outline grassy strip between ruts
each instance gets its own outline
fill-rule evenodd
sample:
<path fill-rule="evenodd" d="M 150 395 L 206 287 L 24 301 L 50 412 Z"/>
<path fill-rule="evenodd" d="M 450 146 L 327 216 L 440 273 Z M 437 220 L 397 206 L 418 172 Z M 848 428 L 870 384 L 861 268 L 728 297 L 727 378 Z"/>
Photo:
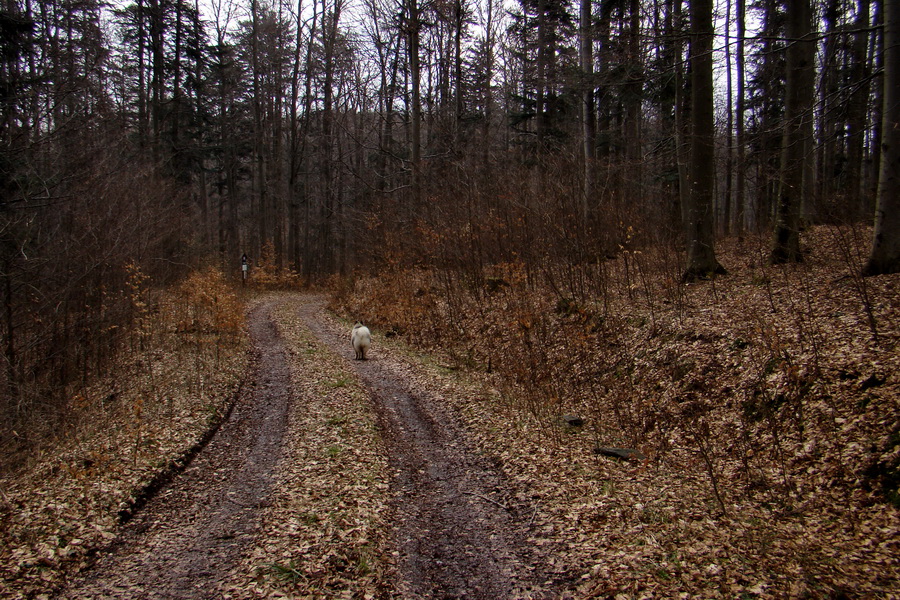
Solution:
<path fill-rule="evenodd" d="M 275 317 L 284 339 L 291 368 L 294 400 L 285 452 L 257 543 L 234 574 L 225 597 L 381 598 L 390 597 L 392 569 L 387 540 L 387 509 L 389 490 L 388 468 L 368 394 L 343 358 L 333 353 L 304 326 L 298 312 L 303 296 L 286 295 Z"/>

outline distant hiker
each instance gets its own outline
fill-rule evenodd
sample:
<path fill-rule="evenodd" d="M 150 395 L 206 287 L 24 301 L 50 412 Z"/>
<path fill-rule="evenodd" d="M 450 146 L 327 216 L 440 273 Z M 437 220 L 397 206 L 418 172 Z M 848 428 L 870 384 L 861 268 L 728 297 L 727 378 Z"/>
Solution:
<path fill-rule="evenodd" d="M 355 352 L 355 358 L 358 360 L 366 360 L 366 353 L 371 343 L 371 334 L 368 328 L 359 322 L 356 322 L 351 333 L 351 342 Z"/>

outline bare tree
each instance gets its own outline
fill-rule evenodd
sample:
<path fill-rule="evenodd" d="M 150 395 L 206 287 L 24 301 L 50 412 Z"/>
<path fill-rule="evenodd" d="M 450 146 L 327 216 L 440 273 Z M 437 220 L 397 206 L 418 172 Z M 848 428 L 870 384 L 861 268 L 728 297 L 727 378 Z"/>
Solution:
<path fill-rule="evenodd" d="M 691 38 L 690 49 L 691 89 L 690 177 L 690 192 L 686 197 L 685 226 L 688 248 L 687 267 L 683 276 L 684 281 L 693 281 L 727 273 L 716 258 L 714 246 L 714 231 L 713 198 L 715 182 L 713 75 L 713 60 L 712 49 L 714 33 L 712 17 L 713 5 L 711 0 L 693 0 L 690 5 Z"/>

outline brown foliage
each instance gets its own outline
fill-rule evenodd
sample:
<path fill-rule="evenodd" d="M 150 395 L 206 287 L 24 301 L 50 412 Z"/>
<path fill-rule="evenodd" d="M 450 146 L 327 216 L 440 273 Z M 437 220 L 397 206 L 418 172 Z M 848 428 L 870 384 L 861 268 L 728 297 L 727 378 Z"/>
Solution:
<path fill-rule="evenodd" d="M 803 265 L 768 266 L 765 239 L 726 242 L 720 252 L 732 275 L 699 285 L 681 285 L 672 250 L 632 245 L 601 265 L 519 264 L 486 266 L 481 287 L 454 269 L 394 271 L 345 283 L 334 306 L 386 333 L 406 333 L 418 345 L 443 352 L 450 364 L 492 374 L 499 396 L 482 399 L 488 414 L 499 410 L 507 422 L 520 423 L 508 436 L 524 438 L 496 444 L 548 446 L 584 465 L 595 445 L 636 447 L 649 457 L 647 473 L 621 484 L 641 507 L 640 529 L 626 535 L 628 516 L 616 508 L 624 522 L 597 522 L 591 511 L 616 507 L 615 501 L 581 496 L 575 491 L 596 487 L 590 465 L 572 473 L 557 462 L 521 469 L 563 471 L 551 480 L 567 482 L 556 499 L 559 515 L 581 515 L 580 533 L 618 542 L 598 546 L 571 542 L 571 554 L 596 565 L 584 592 L 657 590 L 665 597 L 680 590 L 720 596 L 722 589 L 770 597 L 828 593 L 882 594 L 900 580 L 900 573 L 885 563 L 897 539 L 900 508 L 895 506 L 900 469 L 896 448 L 900 384 L 892 374 L 900 371 L 896 350 L 900 335 L 896 280 L 892 275 L 868 281 L 862 294 L 841 244 L 866 242 L 865 232 L 855 238 L 829 227 L 806 232 L 812 248 Z M 563 413 L 586 416 L 585 434 L 577 435 L 559 424 Z M 511 469 L 520 462 L 519 450 L 504 450 Z M 688 525 L 694 517 L 709 523 L 707 528 Z M 727 547 L 727 558 L 712 550 Z"/>
<path fill-rule="evenodd" d="M 256 267 L 251 270 L 249 281 L 255 288 L 263 290 L 279 290 L 298 289 L 303 285 L 300 275 L 288 267 L 280 266 L 274 244 L 271 240 L 263 246 L 261 256 Z"/>
<path fill-rule="evenodd" d="M 173 307 L 175 311 L 178 331 L 183 333 L 198 332 L 217 335 L 220 339 L 233 340 L 239 337 L 245 325 L 244 306 L 220 270 L 213 268 L 209 268 L 203 271 L 196 271 L 190 274 L 178 287 L 179 302 Z"/>
<path fill-rule="evenodd" d="M 133 264 L 128 267 L 127 283 L 121 294 L 130 303 L 131 325 L 123 328 L 123 338 L 132 342 L 113 347 L 108 376 L 94 377 L 67 389 L 66 403 L 57 406 L 57 421 L 67 424 L 50 435 L 33 431 L 13 434 L 4 441 L 0 473 L 0 598 L 32 597 L 57 587 L 67 576 L 90 562 L 94 553 L 114 539 L 120 510 L 127 513 L 140 492 L 169 462 L 183 456 L 225 412 L 247 364 L 243 304 L 218 270 L 195 272 L 172 290 L 150 293 L 149 279 Z"/>

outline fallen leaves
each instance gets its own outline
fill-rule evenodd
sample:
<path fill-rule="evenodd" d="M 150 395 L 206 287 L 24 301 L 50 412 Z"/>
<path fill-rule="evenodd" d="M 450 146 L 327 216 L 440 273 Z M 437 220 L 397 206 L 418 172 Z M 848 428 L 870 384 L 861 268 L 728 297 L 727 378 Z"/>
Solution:
<path fill-rule="evenodd" d="M 96 551 L 107 546 L 117 536 L 121 514 L 127 514 L 144 488 L 195 445 L 226 410 L 247 365 L 246 336 L 239 331 L 229 331 L 225 343 L 207 335 L 208 344 L 186 343 L 182 334 L 172 331 L 156 332 L 155 341 L 142 352 L 124 355 L 111 377 L 97 382 L 75 395 L 79 416 L 70 431 L 62 431 L 38 451 L 31 454 L 24 466 L 4 469 L 0 479 L 0 598 L 33 597 L 56 590 L 69 576 L 90 564 Z"/>
<path fill-rule="evenodd" d="M 276 315 L 289 355 L 295 390 L 286 451 L 258 541 L 235 574 L 227 592 L 233 597 L 380 598 L 390 597 L 392 567 L 387 542 L 390 527 L 386 520 L 389 478 L 387 464 L 366 390 L 346 366 L 345 360 L 327 349 L 303 324 L 297 313 L 306 301 L 301 297 L 287 295 Z"/>
<path fill-rule="evenodd" d="M 438 355 L 433 359 L 407 352 L 421 373 L 415 380 L 440 392 L 464 418 L 483 452 L 498 459 L 515 488 L 538 507 L 533 520 L 534 543 L 548 546 L 567 559 L 559 580 L 571 582 L 568 593 L 577 598 L 610 597 L 899 597 L 900 508 L 889 502 L 900 464 L 900 382 L 894 374 L 900 372 L 900 308 L 898 275 L 868 279 L 865 301 L 833 247 L 830 230 L 822 228 L 806 233 L 814 250 L 802 266 L 762 267 L 746 247 L 725 245 L 722 256 L 732 275 L 713 282 L 666 291 L 664 279 L 646 278 L 641 286 L 621 288 L 612 264 L 600 296 L 567 302 L 562 311 L 554 293 L 537 284 L 508 286 L 486 297 L 472 294 L 441 273 L 441 285 L 429 283 L 427 271 L 360 281 L 338 300 L 374 326 L 412 332 L 407 339 Z M 650 458 L 636 465 L 591 455 L 596 445 L 634 447 Z M 424 300 L 407 315 L 391 298 L 405 295 Z M 563 414 L 584 416 L 584 428 L 560 426 Z M 644 268 L 653 273 L 653 252 L 646 252 Z M 435 363 L 469 367 L 465 370 L 440 369 Z"/>

